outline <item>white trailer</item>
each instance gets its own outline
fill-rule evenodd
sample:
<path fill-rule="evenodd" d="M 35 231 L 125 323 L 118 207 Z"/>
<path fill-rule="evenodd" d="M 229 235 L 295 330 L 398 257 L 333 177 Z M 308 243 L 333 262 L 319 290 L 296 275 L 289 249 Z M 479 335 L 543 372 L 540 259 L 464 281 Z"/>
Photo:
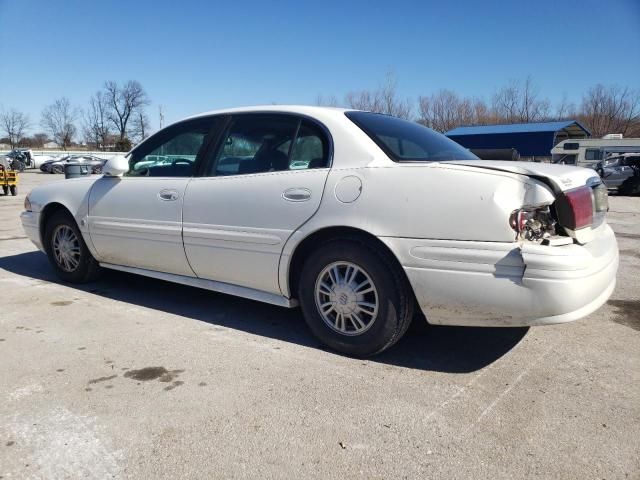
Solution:
<path fill-rule="evenodd" d="M 640 153 L 640 138 L 590 138 L 588 139 L 570 139 L 564 140 L 557 144 L 551 151 L 553 163 L 558 163 L 589 167 L 594 167 L 596 164 L 609 156 L 624 153 Z"/>

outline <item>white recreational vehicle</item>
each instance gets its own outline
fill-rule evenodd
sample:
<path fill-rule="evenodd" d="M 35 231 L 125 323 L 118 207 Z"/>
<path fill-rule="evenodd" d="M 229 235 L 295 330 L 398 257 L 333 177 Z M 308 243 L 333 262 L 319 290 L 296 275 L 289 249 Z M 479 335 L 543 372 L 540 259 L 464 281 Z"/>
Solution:
<path fill-rule="evenodd" d="M 596 164 L 609 156 L 624 153 L 636 153 L 640 152 L 640 138 L 622 138 L 622 136 L 607 135 L 603 138 L 575 139 L 570 139 L 564 140 L 557 144 L 551 151 L 553 163 L 558 163 L 589 167 L 594 167 Z"/>

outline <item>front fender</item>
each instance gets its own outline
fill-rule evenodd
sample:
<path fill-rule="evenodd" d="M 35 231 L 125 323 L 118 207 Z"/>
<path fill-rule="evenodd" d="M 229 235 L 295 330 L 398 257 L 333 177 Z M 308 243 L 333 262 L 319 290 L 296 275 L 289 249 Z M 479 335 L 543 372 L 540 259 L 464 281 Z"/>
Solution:
<path fill-rule="evenodd" d="M 93 256 L 97 258 L 97 253 L 91 241 L 86 218 L 88 214 L 89 197 L 91 189 L 96 180 L 101 177 L 94 177 L 71 179 L 57 181 L 38 186 L 29 193 L 29 199 L 33 213 L 38 216 L 38 226 L 40 241 L 44 246 L 43 236 L 46 219 L 51 209 L 64 208 L 73 216 L 87 246 Z"/>

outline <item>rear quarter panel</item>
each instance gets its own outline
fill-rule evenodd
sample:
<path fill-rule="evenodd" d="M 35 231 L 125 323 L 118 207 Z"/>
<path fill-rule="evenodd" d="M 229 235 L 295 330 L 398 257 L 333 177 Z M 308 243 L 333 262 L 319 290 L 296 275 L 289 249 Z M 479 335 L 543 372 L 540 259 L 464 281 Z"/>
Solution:
<path fill-rule="evenodd" d="M 327 227 L 342 226 L 357 228 L 379 237 L 391 237 L 499 242 L 514 242 L 515 234 L 509 224 L 509 217 L 514 210 L 525 205 L 535 205 L 554 202 L 554 197 L 549 188 L 540 182 L 521 175 L 503 172 L 473 169 L 469 167 L 442 163 L 416 164 L 398 164 L 391 162 L 386 166 L 355 168 L 333 168 L 329 175 L 320 207 L 315 215 L 291 236 L 284 249 L 280 272 L 280 284 L 285 286 L 290 258 L 297 245 L 310 234 Z M 351 177 L 355 177 L 361 182 L 361 192 L 356 200 L 348 203 L 339 200 L 335 192 Z"/>

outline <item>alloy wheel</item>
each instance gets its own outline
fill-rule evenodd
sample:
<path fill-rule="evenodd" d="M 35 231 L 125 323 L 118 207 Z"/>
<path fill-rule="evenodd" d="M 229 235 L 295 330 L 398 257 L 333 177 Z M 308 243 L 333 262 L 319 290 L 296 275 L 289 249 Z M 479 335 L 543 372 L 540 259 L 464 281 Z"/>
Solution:
<path fill-rule="evenodd" d="M 340 261 L 329 264 L 321 271 L 317 278 L 315 286 L 315 300 L 317 309 L 325 323 L 333 330 L 343 335 L 354 336 L 362 334 L 371 328 L 375 321 L 378 313 L 379 301 L 377 289 L 371 278 L 364 269 L 351 262 Z"/>
<path fill-rule="evenodd" d="M 80 242 L 74 230 L 69 225 L 60 225 L 53 231 L 52 242 L 52 248 L 54 257 L 57 264 L 60 268 L 67 272 L 72 272 L 76 270 L 80 264 L 81 252 Z"/>

